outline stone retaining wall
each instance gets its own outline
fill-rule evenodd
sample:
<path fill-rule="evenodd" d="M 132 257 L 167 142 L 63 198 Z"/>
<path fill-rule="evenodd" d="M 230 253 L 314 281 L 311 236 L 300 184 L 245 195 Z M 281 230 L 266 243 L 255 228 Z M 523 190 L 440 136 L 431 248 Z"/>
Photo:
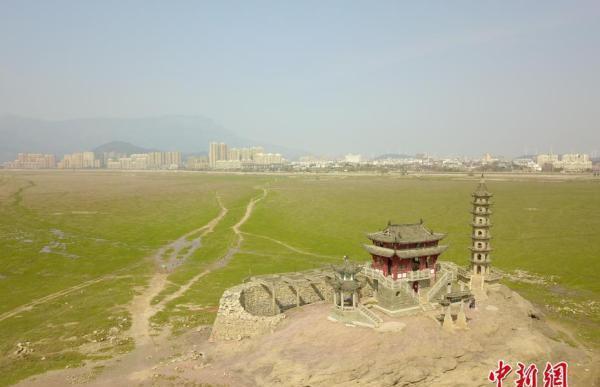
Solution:
<path fill-rule="evenodd" d="M 245 290 L 257 285 L 250 282 L 236 286 L 225 291 L 221 298 L 218 313 L 211 332 L 211 341 L 224 340 L 239 340 L 249 337 L 253 337 L 272 332 L 275 327 L 281 320 L 285 318 L 285 314 L 279 314 L 272 316 L 258 316 L 251 314 L 245 310 L 240 301 Z"/>

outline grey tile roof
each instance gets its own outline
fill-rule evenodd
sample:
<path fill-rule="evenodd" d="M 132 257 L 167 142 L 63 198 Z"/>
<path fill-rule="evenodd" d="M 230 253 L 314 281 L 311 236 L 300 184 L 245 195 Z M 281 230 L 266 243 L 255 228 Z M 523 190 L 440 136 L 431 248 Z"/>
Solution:
<path fill-rule="evenodd" d="M 446 234 L 440 233 L 435 233 L 427 229 L 422 223 L 410 224 L 393 224 L 390 222 L 387 227 L 387 228 L 382 231 L 367 234 L 368 238 L 374 241 L 393 243 L 414 243 L 436 241 L 444 238 Z"/>

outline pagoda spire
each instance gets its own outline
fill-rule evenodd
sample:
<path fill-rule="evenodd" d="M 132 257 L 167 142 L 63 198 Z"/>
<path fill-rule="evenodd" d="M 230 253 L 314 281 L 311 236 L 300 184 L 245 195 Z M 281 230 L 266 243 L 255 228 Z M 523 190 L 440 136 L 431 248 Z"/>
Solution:
<path fill-rule="evenodd" d="M 484 276 L 490 274 L 491 266 L 491 236 L 490 229 L 492 225 L 490 221 L 490 217 L 492 213 L 491 208 L 492 204 L 491 199 L 493 195 L 488 189 L 486 185 L 484 175 L 482 174 L 480 181 L 475 191 L 472 195 L 473 199 L 472 204 L 472 232 L 471 236 L 472 242 L 470 247 L 471 255 L 470 263 L 473 274 Z"/>

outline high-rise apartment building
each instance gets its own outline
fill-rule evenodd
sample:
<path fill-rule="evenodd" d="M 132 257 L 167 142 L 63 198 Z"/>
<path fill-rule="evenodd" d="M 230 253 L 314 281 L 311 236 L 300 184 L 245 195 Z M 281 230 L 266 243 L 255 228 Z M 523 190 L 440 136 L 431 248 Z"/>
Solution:
<path fill-rule="evenodd" d="M 81 158 L 82 156 L 82 168 L 88 169 L 97 167 L 95 165 L 96 158 L 94 152 L 83 152 Z"/>
<path fill-rule="evenodd" d="M 106 167 L 110 169 L 131 169 L 135 170 L 154 169 L 178 169 L 183 166 L 181 153 L 177 151 L 172 151 L 170 152 L 154 152 L 139 154 L 133 154 L 128 157 L 124 157 L 112 158 L 106 162 Z"/>
<path fill-rule="evenodd" d="M 554 165 L 559 162 L 559 158 L 558 155 L 550 154 L 539 154 L 541 155 L 537 155 L 536 161 L 539 166 L 542 167 L 546 164 L 549 164 Z"/>
<path fill-rule="evenodd" d="M 248 161 L 252 160 L 252 157 L 251 152 L 249 148 L 242 148 L 240 152 L 241 154 L 241 160 L 244 161 Z"/>
<path fill-rule="evenodd" d="M 561 170 L 567 172 L 580 172 L 592 170 L 592 162 L 588 154 L 563 154 L 559 161 L 558 155 L 550 154 L 541 154 L 537 156 L 537 163 L 543 170 L 550 171 Z"/>
<path fill-rule="evenodd" d="M 187 159 L 186 164 L 186 168 L 190 170 L 204 170 L 209 168 L 209 164 L 208 159 L 206 156 L 201 156 L 199 157 L 191 157 Z"/>
<path fill-rule="evenodd" d="M 67 169 L 93 169 L 100 168 L 101 164 L 100 160 L 95 158 L 94 152 L 79 152 L 77 153 L 69 154 L 65 154 L 62 160 L 58 164 L 58 168 Z"/>
<path fill-rule="evenodd" d="M 219 146 L 219 159 L 217 160 L 228 160 L 228 148 L 227 144 L 223 143 L 220 143 Z"/>
<path fill-rule="evenodd" d="M 229 152 L 227 144 L 223 143 L 219 143 L 211 142 L 209 145 L 209 165 L 214 168 L 216 165 L 217 161 L 229 160 Z"/>
<path fill-rule="evenodd" d="M 164 161 L 163 152 L 152 152 L 148 154 L 148 167 L 152 169 L 161 169 L 161 168 L 164 163 Z"/>
<path fill-rule="evenodd" d="M 237 148 L 230 148 L 228 152 L 228 160 L 232 160 L 236 161 L 241 160 L 241 150 Z"/>
<path fill-rule="evenodd" d="M 47 154 L 29 153 L 19 153 L 16 160 L 5 165 L 9 168 L 20 169 L 47 169 L 56 167 L 56 159 L 54 155 Z"/>
<path fill-rule="evenodd" d="M 265 153 L 264 148 L 259 146 L 247 148 L 228 148 L 227 144 L 222 143 L 210 142 L 209 147 L 208 164 L 210 168 L 225 170 L 249 170 L 259 166 L 262 168 L 283 164 L 284 160 L 280 153 Z"/>
<path fill-rule="evenodd" d="M 263 147 L 257 146 L 259 147 L 254 147 L 250 148 L 250 157 L 253 161 L 255 159 L 256 155 L 265 153 L 265 151 Z"/>
<path fill-rule="evenodd" d="M 214 168 L 216 165 L 216 161 L 219 160 L 219 144 L 212 141 L 209 145 L 209 163 L 210 167 Z"/>
<path fill-rule="evenodd" d="M 593 164 L 588 154 L 564 154 L 561 159 L 562 167 L 564 171 L 569 172 L 576 172 L 587 171 L 592 170 Z"/>
<path fill-rule="evenodd" d="M 277 153 L 257 153 L 254 157 L 254 162 L 259 165 L 273 165 L 282 164 L 283 160 L 283 158 L 281 154 Z"/>
<path fill-rule="evenodd" d="M 173 151 L 169 152 L 164 152 L 164 162 L 163 167 L 167 168 L 168 169 L 178 169 L 181 165 L 181 153 L 176 151 Z"/>

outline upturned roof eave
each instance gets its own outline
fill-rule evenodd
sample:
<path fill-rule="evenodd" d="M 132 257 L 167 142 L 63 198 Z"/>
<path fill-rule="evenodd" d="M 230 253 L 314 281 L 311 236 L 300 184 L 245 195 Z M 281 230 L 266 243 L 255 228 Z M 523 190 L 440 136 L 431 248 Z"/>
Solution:
<path fill-rule="evenodd" d="M 394 236 L 381 235 L 381 232 L 377 232 L 373 233 L 366 233 L 367 238 L 372 241 L 384 242 L 393 243 L 414 243 L 425 242 L 438 241 L 443 239 L 448 235 L 445 233 L 433 233 L 429 236 L 423 238 L 409 239 L 401 238 L 397 238 L 394 234 Z"/>
<path fill-rule="evenodd" d="M 394 257 L 394 256 L 402 259 L 406 259 L 419 257 L 424 256 L 439 255 L 446 251 L 449 246 L 447 245 L 442 245 L 427 247 L 413 249 L 399 250 L 392 249 L 371 245 L 364 244 L 363 247 L 371 254 L 388 258 Z"/>

